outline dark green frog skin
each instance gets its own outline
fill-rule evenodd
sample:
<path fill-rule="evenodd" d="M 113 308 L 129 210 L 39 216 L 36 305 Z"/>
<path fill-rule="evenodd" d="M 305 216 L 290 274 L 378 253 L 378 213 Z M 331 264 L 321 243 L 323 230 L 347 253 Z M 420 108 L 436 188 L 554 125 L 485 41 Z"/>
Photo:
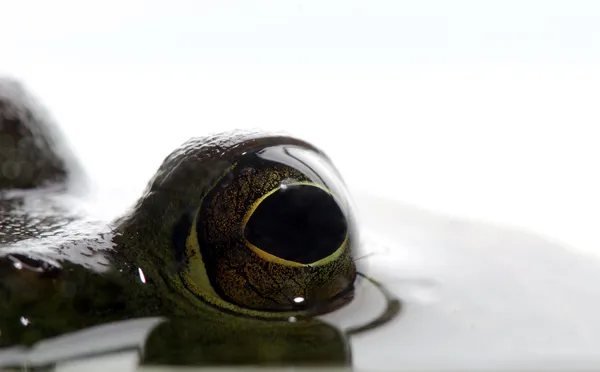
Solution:
<path fill-rule="evenodd" d="M 80 170 L 52 123 L 18 83 L 0 80 L 0 348 L 29 344 L 99 324 L 140 317 L 164 317 L 168 319 L 153 330 L 142 349 L 143 363 L 209 365 L 237 364 L 350 365 L 350 348 L 343 332 L 313 317 L 317 314 L 331 311 L 349 302 L 354 297 L 356 228 L 353 215 L 341 177 L 325 154 L 308 143 L 295 138 L 258 132 L 232 132 L 189 140 L 165 159 L 138 202 L 126 213 L 108 225 L 99 227 L 54 199 L 76 193 Z"/>

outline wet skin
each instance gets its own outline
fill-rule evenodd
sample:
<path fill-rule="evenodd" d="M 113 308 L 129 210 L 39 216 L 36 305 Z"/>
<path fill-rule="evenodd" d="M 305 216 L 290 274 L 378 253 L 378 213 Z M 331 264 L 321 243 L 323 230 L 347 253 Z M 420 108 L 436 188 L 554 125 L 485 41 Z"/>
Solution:
<path fill-rule="evenodd" d="M 161 316 L 170 319 L 154 329 L 143 347 L 143 363 L 218 365 L 223 364 L 290 364 L 349 365 L 352 359 L 345 333 L 313 317 L 317 314 L 328 312 L 346 304 L 353 298 L 356 269 L 356 227 L 344 183 L 328 157 L 309 143 L 291 137 L 255 132 L 233 132 L 191 139 L 167 157 L 134 207 L 107 227 L 105 233 L 81 239 L 75 236 L 52 240 L 41 249 L 27 249 L 29 243 L 36 248 L 56 230 L 77 221 L 67 210 L 41 220 L 22 212 L 32 196 L 42 197 L 69 193 L 74 166 L 64 155 L 58 133 L 41 113 L 37 111 L 21 87 L 10 80 L 0 82 L 0 347 L 25 345 L 90 326 L 129 318 Z"/>

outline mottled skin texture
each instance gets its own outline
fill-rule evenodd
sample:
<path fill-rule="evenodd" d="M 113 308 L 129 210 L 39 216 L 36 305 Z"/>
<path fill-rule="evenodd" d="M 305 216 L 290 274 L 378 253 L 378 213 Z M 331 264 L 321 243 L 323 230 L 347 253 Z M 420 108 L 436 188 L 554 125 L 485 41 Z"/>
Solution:
<path fill-rule="evenodd" d="M 44 197 L 67 192 L 71 170 L 55 142 L 56 133 L 45 117 L 37 114 L 19 101 L 20 88 L 12 82 L 0 81 L 0 87 L 11 86 L 11 94 L 0 95 L 0 144 L 0 165 L 6 165 L 0 176 L 0 308 L 0 347 L 32 344 L 38 341 L 100 323 L 145 316 L 162 316 L 172 319 L 154 329 L 143 348 L 143 363 L 154 363 L 205 365 L 238 364 L 348 365 L 351 360 L 348 344 L 342 331 L 315 319 L 299 315 L 295 323 L 270 314 L 266 319 L 236 314 L 203 301 L 184 286 L 180 273 L 186 262 L 185 253 L 174 249 L 173 230 L 184 214 L 194 213 L 206 194 L 243 153 L 265 146 L 286 144 L 313 150 L 326 157 L 308 143 L 286 136 L 267 136 L 263 133 L 232 133 L 190 140 L 167 157 L 134 208 L 108 227 L 106 234 L 83 239 L 61 237 L 61 242 L 43 250 L 13 250 L 11 244 L 38 238 L 45 233 L 50 236 L 63 224 L 73 222 L 78 218 L 61 209 L 47 215 L 47 221 L 16 213 L 31 196 L 27 191 L 14 194 L 6 191 L 17 188 L 33 190 Z M 141 267 L 147 283 L 141 283 L 138 271 Z M 350 266 L 332 267 L 328 270 L 350 270 Z M 27 171 L 15 172 L 14 165 L 18 163 Z M 26 327 L 21 323 L 22 316 L 30 323 Z M 11 114 L 18 105 L 20 116 Z"/>

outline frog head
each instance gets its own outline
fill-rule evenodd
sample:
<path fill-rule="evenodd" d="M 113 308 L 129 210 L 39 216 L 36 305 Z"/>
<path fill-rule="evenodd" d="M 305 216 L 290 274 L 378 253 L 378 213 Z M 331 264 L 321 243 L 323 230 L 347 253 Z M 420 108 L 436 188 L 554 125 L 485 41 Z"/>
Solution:
<path fill-rule="evenodd" d="M 289 136 L 254 132 L 234 132 L 189 140 L 166 158 L 132 212 L 117 222 L 117 245 L 127 256 L 131 271 L 141 270 L 146 278 L 174 296 L 182 297 L 191 303 L 200 303 L 238 314 L 262 318 L 273 318 L 309 315 L 330 311 L 346 303 L 352 298 L 356 276 L 355 256 L 358 236 L 352 206 L 345 186 L 338 171 L 324 153 L 308 143 Z"/>

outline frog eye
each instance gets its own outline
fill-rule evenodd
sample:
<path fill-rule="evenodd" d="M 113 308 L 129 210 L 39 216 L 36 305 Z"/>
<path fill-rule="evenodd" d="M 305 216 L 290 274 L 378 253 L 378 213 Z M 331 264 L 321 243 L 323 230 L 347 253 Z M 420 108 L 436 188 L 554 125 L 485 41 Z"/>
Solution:
<path fill-rule="evenodd" d="M 337 258 L 343 253 L 346 246 L 348 227 L 346 218 L 335 198 L 329 191 L 315 184 L 305 183 L 283 184 L 257 200 L 250 208 L 243 220 L 243 229 L 246 246 L 264 260 L 288 266 L 299 267 L 309 265 L 314 267 Z"/>
<path fill-rule="evenodd" d="M 296 146 L 272 146 L 240 156 L 237 161 L 204 196 L 191 222 L 185 244 L 185 264 L 179 273 L 182 281 L 190 292 L 211 304 L 248 314 L 262 313 L 313 312 L 329 311 L 352 298 L 356 269 L 352 258 L 356 233 L 347 193 L 338 173 L 324 156 L 313 150 Z"/>

